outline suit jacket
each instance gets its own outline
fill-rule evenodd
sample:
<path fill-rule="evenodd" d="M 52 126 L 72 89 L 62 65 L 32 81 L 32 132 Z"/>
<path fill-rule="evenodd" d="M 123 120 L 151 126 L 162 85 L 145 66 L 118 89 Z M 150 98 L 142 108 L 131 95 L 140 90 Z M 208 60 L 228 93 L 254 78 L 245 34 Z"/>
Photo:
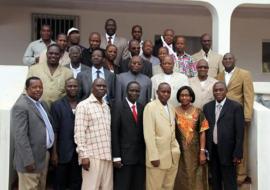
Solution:
<path fill-rule="evenodd" d="M 51 109 L 51 113 L 54 123 L 54 131 L 57 135 L 57 147 L 59 163 L 67 163 L 71 160 L 76 147 L 74 140 L 74 124 L 75 116 L 73 113 L 67 98 L 67 96 L 64 96 L 64 97 L 58 100 L 52 104 Z"/>
<path fill-rule="evenodd" d="M 173 107 L 168 104 L 169 114 L 166 112 L 164 107 L 158 99 L 147 104 L 144 110 L 143 120 L 144 130 L 144 137 L 146 145 L 146 167 L 153 167 L 150 161 L 160 160 L 159 169 L 167 169 L 171 168 L 172 164 L 178 163 L 180 155 L 180 150 L 179 145 L 175 137 L 175 111 Z"/>
<path fill-rule="evenodd" d="M 158 52 L 160 47 L 163 47 L 163 44 L 161 38 L 159 38 L 156 42 L 155 40 L 155 44 L 153 50 L 153 55 L 157 57 L 158 57 Z M 175 46 L 173 46 L 173 50 L 175 53 Z"/>
<path fill-rule="evenodd" d="M 208 75 L 209 76 L 214 78 L 220 73 L 224 70 L 224 68 L 222 62 L 223 56 L 211 50 L 209 50 L 207 59 L 209 68 Z M 201 59 L 205 59 L 204 56 L 205 56 L 205 52 L 201 49 L 200 51 L 192 55 L 193 60 L 196 62 L 200 60 Z"/>
<path fill-rule="evenodd" d="M 126 90 L 128 83 L 132 81 L 136 81 L 140 84 L 141 88 L 140 95 L 138 101 L 139 102 L 144 105 L 150 101 L 151 97 L 151 80 L 145 75 L 138 73 L 140 74 L 135 75 L 128 71 L 128 72 L 117 75 L 115 96 L 115 100 L 118 102 L 120 102 L 124 100 L 126 96 Z"/>
<path fill-rule="evenodd" d="M 189 78 L 189 82 L 190 86 L 193 90 L 195 94 L 195 101 L 193 104 L 194 106 L 199 108 L 202 109 L 205 104 L 213 100 L 214 100 L 213 93 L 213 86 L 217 80 L 209 76 L 208 76 L 206 80 L 203 82 L 205 83 L 203 87 L 198 77 L 195 77 Z"/>
<path fill-rule="evenodd" d="M 150 79 L 152 76 L 152 64 L 148 61 L 144 59 L 142 59 L 143 67 L 141 71 L 141 73 L 149 77 Z M 120 62 L 119 73 L 121 73 L 128 72 L 129 70 L 129 63 L 131 60 L 130 56 L 129 58 L 126 59 Z"/>
<path fill-rule="evenodd" d="M 47 151 L 46 142 L 46 126 L 39 111 L 38 110 L 32 100 L 31 100 L 23 93 L 17 100 L 14 105 L 11 112 L 11 126 L 14 131 L 14 145 L 15 149 L 14 156 L 14 161 L 15 169 L 19 172 L 26 172 L 25 167 L 31 164 L 35 163 L 35 167 L 36 167 L 34 172 L 40 172 L 44 169 L 45 165 L 46 151 Z M 43 108 L 47 111 L 47 107 L 43 102 L 42 104 Z M 49 119 L 51 119 L 49 113 L 48 115 Z"/>
<path fill-rule="evenodd" d="M 78 96 L 79 100 L 83 100 L 87 98 L 88 98 L 91 93 L 92 83 L 92 68 L 89 69 L 84 71 L 83 71 L 78 74 L 77 79 L 79 83 L 80 91 L 79 89 L 79 94 Z M 114 100 L 115 84 L 115 75 L 106 69 L 104 67 L 105 82 L 106 80 L 107 88 L 107 94 L 109 103 Z"/>
<path fill-rule="evenodd" d="M 170 104 L 175 107 L 179 105 L 179 103 L 176 98 L 176 94 L 179 88 L 183 87 L 181 86 L 189 85 L 187 76 L 183 74 L 174 72 L 173 73 L 171 76 L 170 81 L 165 81 L 165 75 L 162 71 L 162 73 L 156 75 L 151 78 L 152 84 L 152 99 L 156 99 L 157 97 L 156 90 L 157 92 L 158 86 L 159 84 L 163 82 L 168 82 L 168 83 L 171 87 L 171 95 L 169 101 Z"/>
<path fill-rule="evenodd" d="M 139 163 L 145 165 L 145 146 L 143 132 L 143 105 L 139 103 L 136 104 L 137 110 L 137 115 L 138 121 L 136 122 L 133 116 L 133 114 L 126 99 L 121 102 L 117 103 L 113 106 L 112 115 L 112 155 L 114 159 L 120 157 L 122 162 L 124 165 L 137 164 Z"/>
<path fill-rule="evenodd" d="M 228 91 L 227 96 L 229 98 L 234 100 L 238 102 L 243 105 L 244 110 L 245 120 L 247 121 L 251 121 L 253 112 L 254 93 L 252 77 L 249 72 L 243 69 L 236 67 L 229 82 L 227 86 Z M 218 75 L 217 78 L 218 80 L 225 81 L 225 75 L 224 71 Z"/>
<path fill-rule="evenodd" d="M 243 148 L 244 126 L 244 116 L 242 106 L 238 102 L 231 100 L 227 98 L 223 106 L 217 121 L 217 130 L 218 144 L 217 144 L 220 163 L 223 165 L 232 165 L 233 158 L 237 158 L 241 159 L 243 154 Z M 209 125 L 209 130 L 207 130 L 206 135 L 207 139 L 206 143 L 206 147 L 209 151 L 210 159 L 211 160 L 212 153 L 213 137 L 213 132 L 215 124 L 215 110 L 216 104 L 215 99 L 205 105 L 203 109 L 205 116 L 208 121 Z"/>
<path fill-rule="evenodd" d="M 115 65 L 119 66 L 120 64 L 121 59 L 125 59 L 128 58 L 129 54 L 128 49 L 128 42 L 125 38 L 121 37 L 120 37 L 116 35 L 114 39 L 114 43 L 113 43 L 117 48 L 117 54 L 114 64 L 115 62 Z M 100 48 L 105 49 L 107 49 L 106 48 L 108 44 L 105 33 L 104 35 L 101 36 L 101 43 Z"/>

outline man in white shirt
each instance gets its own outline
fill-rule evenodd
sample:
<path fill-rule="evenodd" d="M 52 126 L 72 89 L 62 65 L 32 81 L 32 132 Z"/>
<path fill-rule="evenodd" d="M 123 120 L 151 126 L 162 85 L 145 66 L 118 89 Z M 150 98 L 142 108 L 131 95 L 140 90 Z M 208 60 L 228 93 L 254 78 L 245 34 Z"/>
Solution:
<path fill-rule="evenodd" d="M 29 66 L 35 64 L 39 62 L 39 57 L 42 51 L 46 50 L 48 45 L 55 43 L 51 38 L 52 33 L 51 28 L 50 26 L 45 24 L 46 25 L 42 25 L 40 32 L 41 39 L 31 42 L 28 46 L 23 57 L 23 64 Z"/>

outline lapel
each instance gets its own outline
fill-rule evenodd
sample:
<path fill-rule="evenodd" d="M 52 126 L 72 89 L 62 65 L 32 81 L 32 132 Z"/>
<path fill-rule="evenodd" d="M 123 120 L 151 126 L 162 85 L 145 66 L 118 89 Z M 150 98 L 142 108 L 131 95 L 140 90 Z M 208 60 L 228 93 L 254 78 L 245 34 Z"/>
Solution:
<path fill-rule="evenodd" d="M 216 117 L 215 119 L 215 101 L 214 99 L 209 106 L 209 114 L 210 116 L 214 116 L 214 117 L 207 118 L 211 121 L 208 121 L 214 125 L 212 126 L 211 124 L 210 126 L 214 127 Z"/>
<path fill-rule="evenodd" d="M 110 71 L 109 71 L 103 67 L 105 80 L 107 83 L 108 85 L 109 83 L 109 77 Z"/>
<path fill-rule="evenodd" d="M 222 118 L 227 111 L 227 110 L 229 106 L 228 104 L 229 104 L 228 98 L 226 98 L 226 100 L 222 108 L 217 122 Z"/>
<path fill-rule="evenodd" d="M 92 81 L 93 83 L 92 78 L 92 68 L 90 68 L 90 69 L 85 71 L 86 75 L 88 79 L 88 81 L 89 83 L 88 82 L 89 86 L 92 86 Z"/>
<path fill-rule="evenodd" d="M 119 42 L 119 39 L 117 35 L 116 34 L 114 40 L 113 44 L 117 46 Z"/>
<path fill-rule="evenodd" d="M 164 107 L 161 102 L 157 99 L 158 100 L 155 100 L 157 104 L 157 105 L 159 108 L 160 114 L 167 120 L 171 123 L 171 118 L 170 117 L 172 114 L 172 109 L 171 111 L 169 104 L 168 107 L 170 113 L 169 116 L 166 112 Z"/>
<path fill-rule="evenodd" d="M 236 80 L 239 73 L 239 68 L 235 67 L 235 69 L 229 82 L 227 86 L 227 87 L 229 91 L 229 87 L 230 88 L 232 83 Z"/>
<path fill-rule="evenodd" d="M 30 107 L 35 114 L 44 122 L 42 117 L 40 113 L 34 104 L 27 96 L 28 95 L 23 95 L 23 97 L 26 102 Z"/>
<path fill-rule="evenodd" d="M 128 117 L 131 122 L 132 120 L 132 124 L 133 122 L 136 126 L 136 122 L 133 116 L 133 114 L 130 107 L 129 106 L 129 105 L 126 99 L 125 99 L 123 103 L 123 105 L 124 109 L 127 114 L 127 118 Z M 137 113 L 138 111 L 138 105 L 137 107 Z"/>

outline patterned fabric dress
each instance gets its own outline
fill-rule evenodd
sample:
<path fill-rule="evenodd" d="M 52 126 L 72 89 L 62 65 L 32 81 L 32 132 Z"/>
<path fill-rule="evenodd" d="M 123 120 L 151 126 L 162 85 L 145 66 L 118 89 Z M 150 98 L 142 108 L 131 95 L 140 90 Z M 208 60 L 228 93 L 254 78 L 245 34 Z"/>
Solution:
<path fill-rule="evenodd" d="M 200 133 L 208 129 L 209 128 L 208 123 L 202 111 L 198 108 L 193 107 L 193 110 L 191 114 L 187 114 L 182 112 L 179 105 L 176 109 L 176 119 L 177 125 L 176 136 L 180 145 L 181 153 L 179 162 L 179 166 L 174 189 L 177 190 L 208 190 L 208 184 L 207 165 L 202 166 L 199 164 L 200 144 Z"/>

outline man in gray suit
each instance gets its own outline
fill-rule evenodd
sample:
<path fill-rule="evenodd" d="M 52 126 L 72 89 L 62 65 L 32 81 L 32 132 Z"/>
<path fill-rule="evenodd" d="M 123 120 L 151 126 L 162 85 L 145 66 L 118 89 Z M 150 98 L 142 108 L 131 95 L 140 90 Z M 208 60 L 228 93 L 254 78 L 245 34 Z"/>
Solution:
<path fill-rule="evenodd" d="M 79 100 L 83 100 L 89 97 L 90 93 L 91 93 L 92 83 L 96 78 L 101 78 L 105 79 L 107 87 L 107 95 L 105 95 L 105 99 L 107 103 L 111 104 L 114 98 L 115 82 L 115 75 L 108 70 L 103 67 L 104 59 L 104 52 L 100 49 L 95 49 L 92 54 L 91 61 L 93 65 L 90 69 L 80 72 L 77 76 L 77 81 L 78 79 L 80 89 L 79 94 Z"/>
<path fill-rule="evenodd" d="M 54 142 L 54 135 L 51 122 L 50 122 L 48 113 L 45 105 L 39 101 L 41 97 L 43 92 L 43 88 L 42 81 L 37 77 L 31 77 L 26 80 L 26 94 L 22 94 L 18 99 L 12 109 L 11 116 L 11 126 L 14 130 L 14 145 L 15 143 L 14 162 L 15 168 L 18 173 L 19 181 L 19 190 L 27 190 L 31 189 L 36 190 L 45 190 L 46 186 L 46 181 L 47 171 L 49 159 L 49 154 L 48 149 L 51 148 Z"/>
<path fill-rule="evenodd" d="M 69 47 L 69 51 L 70 63 L 67 65 L 65 66 L 70 69 L 71 69 L 74 78 L 77 78 L 78 73 L 81 73 L 79 72 L 84 71 L 89 69 L 91 68 L 81 63 L 81 58 L 82 52 L 80 47 L 76 45 Z"/>
<path fill-rule="evenodd" d="M 117 48 L 117 56 L 114 63 L 115 63 L 115 65 L 119 66 L 120 62 L 121 59 L 125 59 L 128 58 L 129 55 L 128 50 L 128 42 L 125 38 L 117 36 L 116 33 L 117 27 L 116 22 L 114 19 L 110 18 L 106 20 L 105 25 L 105 31 L 106 31 L 105 35 L 101 36 L 101 43 L 100 48 L 105 49 L 106 49 L 107 45 L 110 44 L 114 44 Z"/>
<path fill-rule="evenodd" d="M 129 64 L 129 71 L 124 73 L 122 73 L 117 76 L 116 85 L 116 101 L 119 102 L 124 100 L 127 95 L 126 94 L 126 89 L 129 82 L 133 81 L 137 81 L 140 85 L 141 86 L 140 95 L 137 101 L 144 105 L 150 101 L 151 97 L 151 80 L 145 75 L 140 73 L 143 67 L 142 58 L 138 56 L 133 56 L 130 63 Z"/>

